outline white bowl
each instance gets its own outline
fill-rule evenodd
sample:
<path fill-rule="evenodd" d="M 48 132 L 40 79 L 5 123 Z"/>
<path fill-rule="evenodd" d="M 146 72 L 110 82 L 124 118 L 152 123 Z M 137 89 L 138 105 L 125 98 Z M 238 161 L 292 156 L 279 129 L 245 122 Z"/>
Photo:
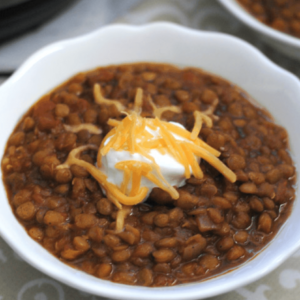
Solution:
<path fill-rule="evenodd" d="M 287 34 L 283 33 L 268 26 L 259 21 L 249 13 L 235 0 L 219 0 L 219 2 L 241 21 L 251 28 L 258 32 L 265 42 L 266 42 L 279 51 L 293 58 L 300 60 L 300 39 Z"/>
<path fill-rule="evenodd" d="M 2 157 L 7 140 L 17 122 L 30 106 L 43 95 L 76 73 L 100 66 L 134 62 L 160 62 L 183 66 L 194 66 L 219 75 L 235 83 L 248 92 L 272 113 L 278 123 L 284 125 L 289 133 L 291 150 L 296 164 L 300 165 L 300 140 L 297 135 L 300 124 L 300 82 L 296 77 L 276 66 L 253 47 L 238 39 L 224 34 L 202 32 L 166 23 L 157 23 L 140 27 L 121 25 L 110 26 L 81 37 L 56 43 L 41 50 L 28 59 L 14 75 L 0 87 L 0 124 L 1 128 L 0 145 L 0 153 Z M 0 213 L 0 233 L 8 244 L 22 257 L 34 267 L 60 281 L 71 286 L 96 295 L 126 299 L 198 299 L 218 295 L 254 281 L 272 271 L 300 246 L 300 232 L 299 228 L 300 202 L 297 196 L 292 214 L 271 243 L 256 257 L 232 271 L 205 281 L 163 288 L 151 288 L 123 285 L 101 280 L 63 264 L 28 236 L 14 216 L 8 203 L 3 183 L 0 187 L 1 208 Z M 296 184 L 299 186 L 299 176 Z"/>

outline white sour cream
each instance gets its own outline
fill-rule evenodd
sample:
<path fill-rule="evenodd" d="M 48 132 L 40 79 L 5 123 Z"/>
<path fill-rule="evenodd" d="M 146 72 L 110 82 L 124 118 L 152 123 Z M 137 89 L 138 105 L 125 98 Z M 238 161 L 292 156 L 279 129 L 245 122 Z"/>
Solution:
<path fill-rule="evenodd" d="M 102 157 L 102 164 L 100 169 L 107 177 L 107 181 L 119 187 L 120 188 L 123 181 L 124 172 L 115 168 L 115 165 L 120 162 L 131 160 L 139 161 L 141 162 L 152 163 L 149 159 L 138 153 L 131 153 L 125 150 L 117 151 L 111 148 L 106 155 Z M 184 185 L 186 180 L 185 175 L 185 170 L 184 166 L 175 159 L 168 153 L 164 154 L 155 149 L 151 149 L 148 153 L 155 161 L 159 165 L 162 176 L 168 181 L 171 186 L 179 187 Z M 149 190 L 146 199 L 154 187 L 157 187 L 153 182 L 142 176 L 140 187 L 147 187 Z M 154 139 L 160 137 L 160 130 L 153 131 L 147 127 L 146 128 L 147 131 L 154 135 Z M 171 123 L 184 129 L 185 129 L 181 124 L 174 122 L 169 122 Z M 184 140 L 183 138 L 173 134 L 174 138 L 178 140 Z M 104 145 L 106 145 L 113 136 L 106 140 Z M 127 190 L 130 191 L 131 189 L 131 182 L 130 182 Z M 191 175 L 192 171 L 190 167 Z"/>

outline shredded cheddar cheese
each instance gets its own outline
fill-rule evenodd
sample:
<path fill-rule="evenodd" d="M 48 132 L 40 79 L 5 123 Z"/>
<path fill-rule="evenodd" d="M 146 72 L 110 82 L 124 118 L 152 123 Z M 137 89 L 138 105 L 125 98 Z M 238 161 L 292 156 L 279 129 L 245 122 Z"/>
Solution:
<path fill-rule="evenodd" d="M 136 94 L 134 104 L 134 111 L 138 113 L 140 113 L 142 107 L 142 103 L 144 102 L 142 102 L 143 98 L 142 100 L 143 94 L 143 90 L 140 88 L 138 88 Z"/>
<path fill-rule="evenodd" d="M 107 124 L 113 127 L 115 127 L 119 125 L 120 123 L 120 121 L 113 119 L 109 119 L 107 122 Z"/>
<path fill-rule="evenodd" d="M 122 230 L 124 227 L 125 218 L 129 215 L 131 211 L 130 207 L 124 207 L 118 211 L 116 221 L 116 231 L 122 231 Z"/>
<path fill-rule="evenodd" d="M 94 95 L 95 101 L 97 104 L 112 105 L 114 104 L 117 108 L 120 111 L 124 109 L 124 108 L 123 104 L 119 101 L 117 100 L 113 100 L 104 98 L 101 92 L 101 88 L 99 84 L 95 84 L 94 87 L 93 91 Z"/>
<path fill-rule="evenodd" d="M 195 122 L 194 127 L 191 133 L 191 139 L 194 140 L 197 138 L 201 130 L 203 122 L 207 125 L 207 127 L 211 128 L 213 124 L 211 118 L 209 117 L 204 113 L 199 111 L 195 111 L 194 114 Z"/>
<path fill-rule="evenodd" d="M 158 118 L 160 119 L 162 115 L 165 111 L 172 111 L 176 113 L 180 113 L 181 111 L 180 107 L 176 106 L 167 106 L 158 108 L 154 103 L 150 95 L 148 98 L 148 100 L 153 110 L 153 115 Z"/>
<path fill-rule="evenodd" d="M 106 155 L 110 148 L 119 151 L 128 151 L 132 153 L 138 153 L 150 160 L 150 163 L 135 161 L 124 161 L 115 165 L 116 168 L 124 172 L 123 181 L 120 190 L 131 197 L 136 196 L 140 188 L 141 177 L 143 176 L 153 182 L 159 187 L 169 192 L 175 200 L 178 196 L 159 173 L 159 167 L 149 153 L 151 149 L 155 149 L 162 148 L 184 166 L 185 170 L 185 177 L 190 178 L 191 174 L 191 170 L 196 178 L 203 179 L 203 174 L 197 161 L 197 157 L 201 157 L 211 164 L 233 183 L 235 180 L 235 174 L 224 165 L 217 157 L 220 153 L 216 150 L 210 151 L 212 148 L 198 138 L 193 138 L 189 131 L 174 125 L 170 127 L 168 122 L 161 121 L 157 118 L 153 119 L 150 118 L 146 119 L 140 116 L 135 112 L 130 113 L 112 129 L 114 135 L 108 134 L 101 143 L 98 159 L 100 162 L 102 157 Z M 147 128 L 155 128 L 160 131 L 158 136 L 153 135 Z M 183 140 L 179 140 L 174 137 L 176 134 L 185 138 Z M 128 188 L 130 181 L 132 186 L 130 192 Z M 117 138 L 122 136 L 122 139 Z"/>
<path fill-rule="evenodd" d="M 82 146 L 72 150 L 64 164 L 59 165 L 56 169 L 68 168 L 72 165 L 76 164 L 86 169 L 98 182 L 106 193 L 107 198 L 119 208 L 117 215 L 116 230 L 122 230 L 126 216 L 130 213 L 130 207 L 143 201 L 150 189 L 141 186 L 142 178 L 149 180 L 156 186 L 168 192 L 173 199 L 178 199 L 178 192 L 164 177 L 159 166 L 151 154 L 151 150 L 156 150 L 163 155 L 168 154 L 184 167 L 184 176 L 187 180 L 192 174 L 199 179 L 203 178 L 203 173 L 198 162 L 200 158 L 204 159 L 221 173 L 231 182 L 236 181 L 236 175 L 218 159 L 221 153 L 207 144 L 198 137 L 203 124 L 211 128 L 213 124 L 211 115 L 219 102 L 217 98 L 210 107 L 204 112 L 194 111 L 194 117 L 195 121 L 193 130 L 190 132 L 185 129 L 174 124 L 163 121 L 160 118 L 165 111 L 182 112 L 178 106 L 157 107 L 149 96 L 148 101 L 153 110 L 154 118 L 144 118 L 140 115 L 143 102 L 143 90 L 138 87 L 132 112 L 123 112 L 124 106 L 117 100 L 112 100 L 104 98 L 99 84 L 94 84 L 94 91 L 95 102 L 102 105 L 115 105 L 119 111 L 127 115 L 122 121 L 109 119 L 107 123 L 112 128 L 102 141 L 99 149 L 93 145 Z M 112 149 L 116 151 L 126 151 L 132 154 L 138 154 L 145 158 L 146 162 L 137 160 L 126 160 L 116 163 L 114 168 L 123 172 L 123 180 L 120 186 L 110 183 L 106 175 L 100 170 L 102 160 Z M 103 131 L 93 124 L 81 124 L 76 126 L 64 125 L 65 130 L 75 132 L 85 129 L 94 134 L 99 134 Z M 97 150 L 97 167 L 79 158 L 80 153 L 87 150 Z"/>
<path fill-rule="evenodd" d="M 90 132 L 92 134 L 101 134 L 102 132 L 102 130 L 98 127 L 96 125 L 84 123 L 83 124 L 75 125 L 68 125 L 64 124 L 63 127 L 64 125 L 65 130 L 76 133 L 82 130 L 86 130 Z"/>
<path fill-rule="evenodd" d="M 177 135 L 182 137 L 183 138 L 187 139 L 191 139 L 191 133 L 188 131 L 177 126 L 173 124 L 169 123 L 166 122 L 165 125 L 168 129 Z M 197 138 L 198 139 L 193 140 L 195 144 L 207 150 L 212 154 L 217 157 L 219 157 L 221 153 L 207 144 L 203 141 L 201 139 Z"/>

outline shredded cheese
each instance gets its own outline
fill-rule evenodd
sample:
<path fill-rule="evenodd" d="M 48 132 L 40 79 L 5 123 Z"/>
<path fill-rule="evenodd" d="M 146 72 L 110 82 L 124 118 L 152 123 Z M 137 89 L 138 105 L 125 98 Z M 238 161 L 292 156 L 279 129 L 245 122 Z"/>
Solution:
<path fill-rule="evenodd" d="M 124 171 L 124 175 L 123 180 L 121 187 L 121 190 L 126 191 L 123 193 L 126 193 L 129 182 L 128 178 L 132 177 L 132 186 L 131 191 L 129 195 L 133 196 L 138 193 L 140 187 L 140 183 L 142 176 L 142 175 L 146 175 L 148 173 L 152 170 L 152 166 L 148 163 L 133 160 L 129 160 L 127 161 L 120 162 L 115 165 L 116 170 L 117 169 L 122 170 Z"/>
<path fill-rule="evenodd" d="M 138 88 L 136 94 L 134 104 L 134 110 L 136 113 L 140 113 L 141 112 L 142 104 L 143 90 L 140 88 Z"/>
<path fill-rule="evenodd" d="M 188 163 L 191 167 L 193 173 L 195 177 L 195 178 L 202 179 L 204 175 L 197 161 L 197 160 L 194 159 L 195 155 L 194 154 L 190 148 L 186 143 L 182 143 L 183 151 L 185 152 L 188 162 Z"/>
<path fill-rule="evenodd" d="M 203 122 L 207 125 L 207 127 L 211 128 L 213 124 L 211 118 L 207 116 L 208 115 L 204 113 L 199 111 L 195 111 L 194 114 L 195 122 L 194 127 L 191 133 L 191 139 L 194 140 L 197 138 L 201 130 Z"/>
<path fill-rule="evenodd" d="M 156 118 L 154 121 L 159 128 L 160 128 L 163 138 L 166 142 L 167 146 L 169 149 L 170 153 L 172 153 L 175 159 L 183 165 L 185 169 L 185 176 L 186 178 L 190 178 L 190 171 L 188 162 L 185 156 L 185 154 L 181 147 L 181 143 L 178 143 L 172 134 L 168 131 L 164 125 L 160 120 Z"/>
<path fill-rule="evenodd" d="M 167 122 L 164 123 L 167 128 L 174 133 L 179 136 L 186 139 L 191 139 L 191 135 L 190 132 L 175 125 Z M 221 153 L 207 144 L 203 141 L 201 139 L 197 138 L 196 140 L 193 140 L 194 143 L 199 146 L 207 150 L 215 156 L 218 157 L 222 154 Z"/>
<path fill-rule="evenodd" d="M 153 114 L 155 117 L 160 119 L 162 115 L 165 111 L 172 111 L 176 113 L 180 113 L 181 112 L 181 108 L 177 106 L 167 106 L 158 108 L 154 103 L 150 95 L 148 98 L 148 100 L 153 110 Z"/>
<path fill-rule="evenodd" d="M 96 125 L 84 123 L 83 124 L 75 125 L 67 125 L 65 124 L 63 125 L 66 131 L 68 131 L 76 133 L 82 130 L 87 130 L 89 133 L 94 134 L 101 134 L 102 132 L 102 130 L 98 127 Z"/>
<path fill-rule="evenodd" d="M 130 207 L 124 207 L 117 212 L 116 225 L 116 231 L 120 232 L 121 231 L 122 231 L 124 227 L 125 219 L 130 213 L 131 211 Z"/>
<path fill-rule="evenodd" d="M 198 156 L 202 158 L 212 165 L 215 168 L 228 179 L 232 183 L 236 181 L 236 176 L 234 172 L 233 172 L 225 165 L 218 159 L 208 151 L 205 149 L 193 144 L 191 144 L 190 147 L 193 153 Z"/>
<path fill-rule="evenodd" d="M 154 180 L 149 179 L 162 189 L 166 191 L 170 194 L 173 199 L 178 199 L 179 197 L 179 195 L 176 189 L 170 185 L 168 181 L 165 179 L 161 173 L 159 165 L 157 164 L 151 155 L 149 155 L 147 150 L 137 145 L 137 148 L 140 154 L 141 154 L 152 162 L 153 168 L 154 169 L 156 173 L 156 177 L 152 177 L 153 179 Z M 147 176 L 149 173 L 148 174 L 144 176 L 147 177 Z M 158 183 L 159 181 L 159 185 Z"/>
<path fill-rule="evenodd" d="M 89 149 L 98 150 L 95 145 L 84 145 L 86 146 L 81 146 L 72 150 L 69 154 L 67 159 L 65 163 L 57 166 L 56 169 L 70 168 L 71 165 L 76 164 L 86 169 L 98 182 L 107 192 L 107 195 L 118 208 L 122 208 L 122 204 L 134 205 L 141 202 L 147 194 L 148 190 L 147 188 L 143 188 L 139 189 L 138 193 L 133 197 L 127 196 L 123 193 L 122 193 L 120 189 L 111 183 L 107 181 L 107 176 L 96 167 L 88 162 L 81 160 L 77 157 L 81 152 Z"/>
<path fill-rule="evenodd" d="M 101 154 L 105 155 L 109 149 L 128 151 L 132 153 L 138 153 L 148 159 L 151 163 L 140 162 L 136 161 L 126 161 L 116 164 L 115 168 L 122 170 L 124 173 L 123 181 L 120 190 L 131 197 L 133 197 L 141 190 L 140 183 L 143 176 L 159 187 L 168 192 L 174 199 L 178 198 L 178 192 L 166 182 L 159 170 L 161 170 L 149 153 L 151 149 L 157 149 L 162 148 L 184 166 L 185 170 L 185 177 L 190 178 L 191 174 L 191 170 L 196 178 L 203 179 L 203 174 L 197 161 L 197 157 L 201 157 L 211 164 L 227 178 L 231 181 L 235 181 L 235 174 L 224 165 L 217 157 L 220 153 L 203 142 L 199 138 L 195 138 L 191 136 L 190 132 L 175 125 L 166 127 L 169 123 L 161 121 L 157 118 L 153 119 L 144 119 L 135 112 L 131 113 L 114 127 L 114 136 L 108 135 L 102 142 Z M 155 137 L 144 128 L 159 128 L 159 136 Z M 184 137 L 184 140 L 178 140 L 173 136 L 177 134 Z M 131 190 L 127 189 L 131 180 Z M 118 139 L 121 135 L 124 139 Z M 195 122 L 195 127 L 199 126 Z"/>
<path fill-rule="evenodd" d="M 113 119 L 110 118 L 107 122 L 107 124 L 113 127 L 115 127 L 119 125 L 120 123 L 120 121 Z"/>
<path fill-rule="evenodd" d="M 219 99 L 217 98 L 215 98 L 212 103 L 208 109 L 202 112 L 202 113 L 207 115 L 211 115 L 215 112 L 214 111 L 216 108 L 219 102 Z"/>
<path fill-rule="evenodd" d="M 115 105 L 119 111 L 124 110 L 124 106 L 123 105 L 120 101 L 116 100 L 107 99 L 103 97 L 101 90 L 101 88 L 99 84 L 95 84 L 94 87 L 93 91 L 94 95 L 95 102 L 98 104 L 111 105 Z"/>
<path fill-rule="evenodd" d="M 231 182 L 236 181 L 236 175 L 217 158 L 221 153 L 207 144 L 198 137 L 204 122 L 207 127 L 212 127 L 213 112 L 218 104 L 218 99 L 215 99 L 211 106 L 205 112 L 195 111 L 194 116 L 195 121 L 193 130 L 190 132 L 174 124 L 159 120 L 165 111 L 182 112 L 178 106 L 157 107 L 149 95 L 148 100 L 153 110 L 154 119 L 140 117 L 143 102 L 143 90 L 138 88 L 135 98 L 133 112 L 123 112 L 124 106 L 117 100 L 112 100 L 104 98 L 99 84 L 94 84 L 94 101 L 99 104 L 110 105 L 114 104 L 121 113 L 125 113 L 126 117 L 121 121 L 109 119 L 107 124 L 113 127 L 103 140 L 99 149 L 94 145 L 88 145 L 75 148 L 70 152 L 66 161 L 56 169 L 68 168 L 72 165 L 76 164 L 86 169 L 98 182 L 105 191 L 107 198 L 119 208 L 116 223 L 116 230 L 121 231 L 124 227 L 125 219 L 131 211 L 130 207 L 143 201 L 149 191 L 147 187 L 141 187 L 141 181 L 143 177 L 154 183 L 158 187 L 168 192 L 173 199 L 179 199 L 179 193 L 163 176 L 159 166 L 150 154 L 151 149 L 155 149 L 163 154 L 169 154 L 184 167 L 184 174 L 186 179 L 190 178 L 192 173 L 198 179 L 203 179 L 203 173 L 198 162 L 198 158 L 204 159 L 220 172 Z M 115 164 L 115 168 L 123 172 L 123 180 L 120 187 L 108 181 L 107 177 L 100 169 L 102 158 L 112 149 L 119 151 L 128 151 L 132 154 L 137 153 L 143 156 L 149 162 L 144 162 L 133 160 L 127 160 Z M 95 134 L 100 134 L 103 130 L 92 124 L 64 125 L 65 130 L 75 132 L 86 130 Z M 98 150 L 97 161 L 97 167 L 78 158 L 81 151 L 90 150 Z"/>

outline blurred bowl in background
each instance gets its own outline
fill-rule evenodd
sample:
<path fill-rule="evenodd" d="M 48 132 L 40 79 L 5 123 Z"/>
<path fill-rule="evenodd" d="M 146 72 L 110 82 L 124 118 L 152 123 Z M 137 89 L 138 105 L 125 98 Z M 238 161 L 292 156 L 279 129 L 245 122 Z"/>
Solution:
<path fill-rule="evenodd" d="M 218 0 L 225 8 L 246 25 L 256 31 L 263 39 L 267 43 L 279 51 L 290 57 L 295 59 L 300 60 L 300 39 L 279 31 L 272 28 L 264 24 L 258 20 L 254 17 L 244 8 L 235 0 Z"/>

